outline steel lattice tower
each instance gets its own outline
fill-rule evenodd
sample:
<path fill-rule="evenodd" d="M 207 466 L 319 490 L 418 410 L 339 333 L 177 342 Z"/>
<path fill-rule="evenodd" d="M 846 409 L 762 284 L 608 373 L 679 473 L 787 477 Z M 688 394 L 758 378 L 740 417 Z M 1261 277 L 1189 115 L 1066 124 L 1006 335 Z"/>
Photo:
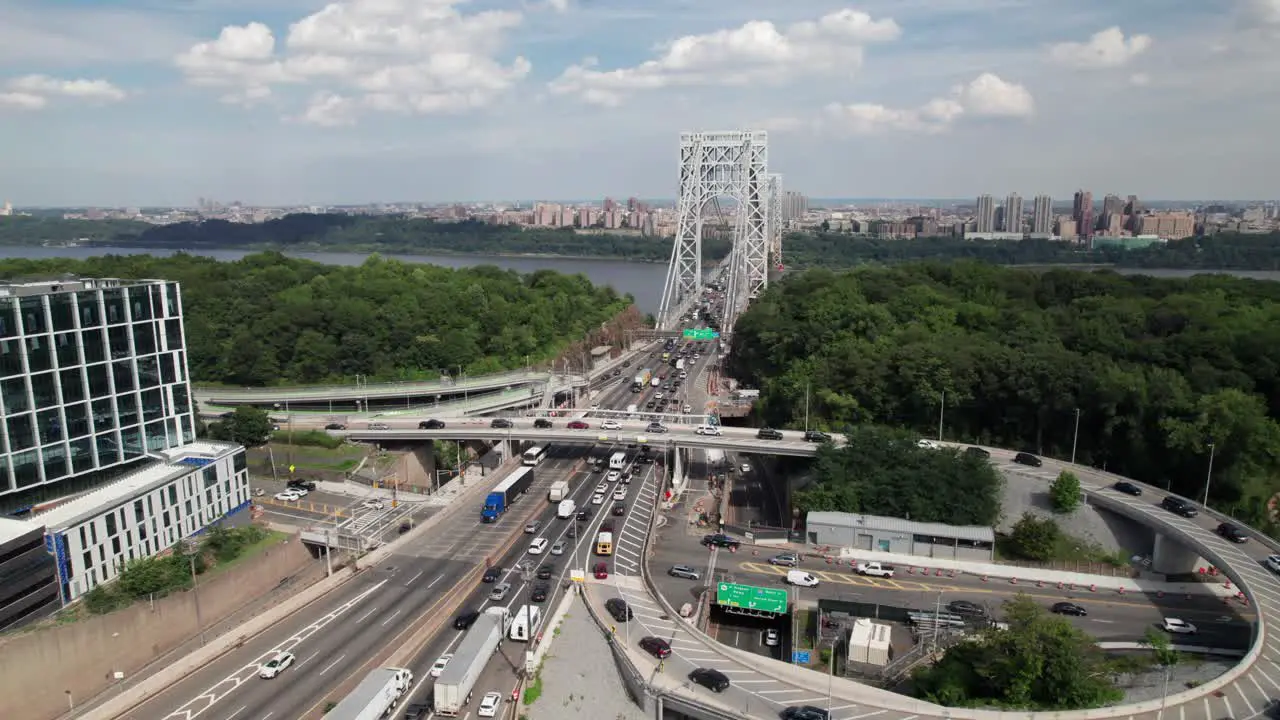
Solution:
<path fill-rule="evenodd" d="M 677 208 L 677 229 L 659 313 L 659 327 L 671 330 L 702 292 L 701 248 L 703 233 L 703 211 L 708 203 L 718 197 L 727 197 L 735 203 L 734 239 L 729 261 L 729 283 L 727 287 L 725 333 L 729 329 L 743 300 L 754 296 L 767 286 L 770 236 L 767 162 L 767 133 L 762 131 L 728 131 L 724 132 L 682 133 L 680 147 L 680 184 Z"/>
<path fill-rule="evenodd" d="M 783 193 L 782 176 L 778 174 L 768 174 L 768 221 L 769 225 L 768 242 L 768 264 L 779 269 L 782 265 L 782 235 L 784 220 L 782 207 Z"/>

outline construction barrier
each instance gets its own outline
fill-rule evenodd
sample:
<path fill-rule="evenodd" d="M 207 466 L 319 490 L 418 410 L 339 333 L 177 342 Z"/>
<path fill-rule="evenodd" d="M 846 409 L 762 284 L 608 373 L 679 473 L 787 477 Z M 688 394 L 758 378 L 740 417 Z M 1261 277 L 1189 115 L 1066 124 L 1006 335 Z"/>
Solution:
<path fill-rule="evenodd" d="M 938 569 L 935 574 L 935 576 L 940 577 L 943 575 L 943 571 L 940 569 Z"/>
<path fill-rule="evenodd" d="M 957 574 L 957 570 L 952 569 L 950 572 L 950 577 L 955 578 Z"/>
<path fill-rule="evenodd" d="M 1015 577 L 1016 578 L 1011 578 L 1010 583 L 1014 585 L 1018 584 L 1017 583 L 1017 578 Z"/>
<path fill-rule="evenodd" d="M 1162 591 L 1157 591 L 1157 598 L 1163 598 L 1164 596 L 1164 592 Z"/>
<path fill-rule="evenodd" d="M 1118 589 L 1118 593 L 1121 595 L 1125 595 L 1125 588 L 1121 585 Z"/>
<path fill-rule="evenodd" d="M 754 549 L 753 552 L 753 556 L 759 556 L 759 551 L 758 549 Z"/>
<path fill-rule="evenodd" d="M 1060 590 L 1064 588 L 1064 583 L 1060 580 L 1057 584 L 1057 590 L 1058 588 Z"/>
<path fill-rule="evenodd" d="M 984 582 L 984 583 L 988 581 L 988 577 L 985 575 L 983 575 L 982 578 L 982 582 Z"/>
<path fill-rule="evenodd" d="M 832 558 L 828 556 L 829 557 L 825 557 L 825 560 L 826 564 L 831 564 L 832 562 Z"/>
<path fill-rule="evenodd" d="M 1229 590 L 1232 588 L 1232 584 L 1229 580 L 1224 583 L 1224 588 Z"/>
<path fill-rule="evenodd" d="M 908 566 L 907 570 L 909 575 L 915 573 L 915 568 L 912 566 Z"/>
<path fill-rule="evenodd" d="M 1095 593 L 1097 592 L 1097 588 L 1096 584 L 1091 584 L 1090 587 L 1090 591 Z"/>
<path fill-rule="evenodd" d="M 1037 587 L 1039 588 L 1043 588 L 1044 584 L 1042 580 L 1038 580 L 1037 583 Z"/>

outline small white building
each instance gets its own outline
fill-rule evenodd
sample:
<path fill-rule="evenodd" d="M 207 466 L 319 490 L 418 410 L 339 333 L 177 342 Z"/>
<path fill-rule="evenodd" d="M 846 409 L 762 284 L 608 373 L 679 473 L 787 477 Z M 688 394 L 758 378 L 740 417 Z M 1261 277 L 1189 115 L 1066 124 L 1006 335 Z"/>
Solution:
<path fill-rule="evenodd" d="M 881 666 L 887 665 L 891 659 L 891 627 L 886 624 L 873 623 L 869 618 L 859 618 L 855 622 L 850 635 L 848 650 L 848 661 Z"/>
<path fill-rule="evenodd" d="M 107 485 L 30 518 L 28 523 L 45 526 L 45 548 L 54 556 L 63 604 L 72 602 L 100 584 L 113 580 L 127 562 L 161 553 L 181 541 L 203 532 L 209 525 L 250 505 L 250 492 L 244 447 L 237 445 L 201 441 L 170 449 L 153 452 L 154 462 Z"/>

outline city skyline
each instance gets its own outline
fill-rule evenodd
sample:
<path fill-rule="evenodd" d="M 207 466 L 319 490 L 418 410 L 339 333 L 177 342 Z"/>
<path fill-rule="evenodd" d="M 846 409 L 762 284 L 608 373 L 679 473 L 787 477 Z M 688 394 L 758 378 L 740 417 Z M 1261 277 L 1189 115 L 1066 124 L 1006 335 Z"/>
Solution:
<path fill-rule="evenodd" d="M 1280 195 L 1266 119 L 1280 112 L 1280 99 L 1262 92 L 1280 18 L 1263 0 L 1178 5 L 1140 0 L 1118 6 L 1085 0 L 1065 10 L 997 0 L 964 0 L 940 10 L 923 3 L 882 0 L 853 4 L 816 0 L 799 7 L 749 0 L 713 8 L 674 0 L 603 4 L 571 0 L 432 0 L 430 13 L 408 0 L 346 0 L 330 4 L 305 0 L 79 3 L 73 9 L 25 0 L 2 0 L 7 20 L 0 29 L 0 159 L 0 195 L 21 206 L 182 206 L 199 196 L 239 197 L 258 205 L 371 203 L 390 197 L 446 202 L 470 198 L 598 197 L 610 193 L 669 198 L 676 183 L 677 136 L 681 130 L 762 129 L 770 132 L 770 168 L 814 198 L 972 198 L 972 187 L 1021 187 L 1063 198 L 1079 187 L 1131 187 L 1170 201 L 1223 197 L 1268 199 Z"/>

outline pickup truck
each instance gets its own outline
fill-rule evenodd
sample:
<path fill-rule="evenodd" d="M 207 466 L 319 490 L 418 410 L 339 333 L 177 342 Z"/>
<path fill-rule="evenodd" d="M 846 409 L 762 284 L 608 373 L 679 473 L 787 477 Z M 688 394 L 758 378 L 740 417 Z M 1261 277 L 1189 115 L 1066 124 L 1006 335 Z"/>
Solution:
<path fill-rule="evenodd" d="M 856 571 L 858 575 L 892 578 L 895 573 L 894 567 L 883 564 L 879 562 L 863 562 L 856 565 Z"/>

